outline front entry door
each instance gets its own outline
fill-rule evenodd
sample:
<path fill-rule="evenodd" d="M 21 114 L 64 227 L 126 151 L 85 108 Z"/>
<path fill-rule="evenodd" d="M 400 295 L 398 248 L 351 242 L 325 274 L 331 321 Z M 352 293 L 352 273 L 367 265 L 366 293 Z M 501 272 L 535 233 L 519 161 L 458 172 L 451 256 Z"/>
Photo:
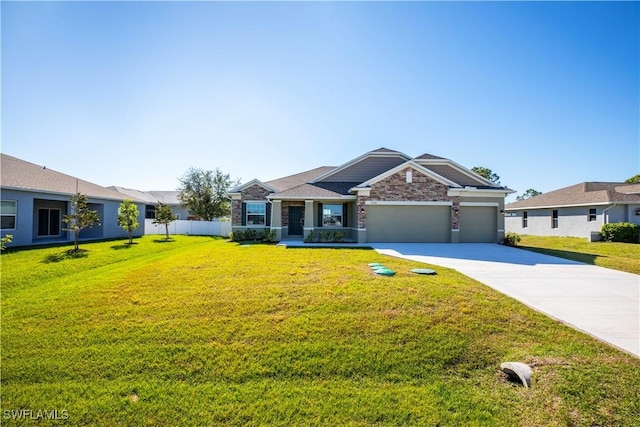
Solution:
<path fill-rule="evenodd" d="M 290 206 L 288 212 L 289 216 L 288 229 L 288 235 L 302 235 L 304 226 L 304 207 L 300 206 Z"/>

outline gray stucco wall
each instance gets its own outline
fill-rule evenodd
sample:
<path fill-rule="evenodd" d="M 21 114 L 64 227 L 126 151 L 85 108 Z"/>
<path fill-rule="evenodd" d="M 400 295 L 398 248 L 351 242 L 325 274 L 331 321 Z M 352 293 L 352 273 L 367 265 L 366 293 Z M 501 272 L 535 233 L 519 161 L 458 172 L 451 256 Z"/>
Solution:
<path fill-rule="evenodd" d="M 12 230 L 2 230 L 2 236 L 9 234 L 13 235 L 13 240 L 9 247 L 16 246 L 25 246 L 54 243 L 67 242 L 72 240 L 71 233 L 63 231 L 56 237 L 37 237 L 37 207 L 52 207 L 62 209 L 61 216 L 69 213 L 70 195 L 63 195 L 2 189 L 1 200 L 13 200 L 17 202 L 16 228 Z M 80 239 L 99 239 L 126 238 L 127 234 L 118 224 L 117 218 L 120 201 L 89 198 L 90 207 L 101 214 L 101 226 L 96 228 L 84 230 L 80 235 Z M 144 235 L 144 204 L 136 204 L 139 212 L 138 221 L 140 225 L 133 235 L 137 237 Z M 59 225 L 63 228 L 64 224 Z"/>
<path fill-rule="evenodd" d="M 589 206 L 558 208 L 558 228 L 552 228 L 552 209 L 544 209 L 526 210 L 528 215 L 527 227 L 523 227 L 523 214 L 525 210 L 510 211 L 505 214 L 505 231 L 521 234 L 548 236 L 564 236 L 589 238 L 592 232 L 599 232 L 605 223 L 609 223 L 629 221 L 640 224 L 640 217 L 633 218 L 629 213 L 633 210 L 626 205 L 611 206 L 602 205 L 600 206 Z M 596 208 L 596 221 L 589 221 L 589 209 Z"/>

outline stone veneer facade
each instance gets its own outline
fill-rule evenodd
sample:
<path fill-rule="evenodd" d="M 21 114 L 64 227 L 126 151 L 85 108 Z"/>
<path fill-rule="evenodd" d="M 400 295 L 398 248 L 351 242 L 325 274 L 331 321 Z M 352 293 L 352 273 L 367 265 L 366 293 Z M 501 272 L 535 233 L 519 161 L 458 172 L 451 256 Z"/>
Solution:
<path fill-rule="evenodd" d="M 411 168 L 407 168 L 372 185 L 369 196 L 358 196 L 357 204 L 358 214 L 358 227 L 362 229 L 366 228 L 366 212 L 365 203 L 368 201 L 401 201 L 450 202 L 453 204 L 452 229 L 459 229 L 459 198 L 448 196 L 449 187 L 422 174 Z M 407 183 L 407 172 L 412 171 L 412 183 Z"/>
<path fill-rule="evenodd" d="M 254 185 L 242 191 L 240 200 L 232 200 L 232 226 L 240 226 L 242 223 L 242 204 L 246 201 L 266 201 L 266 198 L 271 192 L 263 187 L 258 185 Z"/>

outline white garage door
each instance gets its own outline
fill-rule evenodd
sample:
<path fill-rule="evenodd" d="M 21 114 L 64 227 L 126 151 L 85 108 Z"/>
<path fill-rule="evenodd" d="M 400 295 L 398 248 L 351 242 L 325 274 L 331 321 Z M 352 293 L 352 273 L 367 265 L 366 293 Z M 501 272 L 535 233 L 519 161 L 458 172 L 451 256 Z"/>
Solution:
<path fill-rule="evenodd" d="M 495 243 L 497 239 L 497 207 L 475 206 L 461 206 L 460 211 L 459 226 L 460 230 L 459 235 L 459 241 L 462 243 Z"/>
<path fill-rule="evenodd" d="M 367 242 L 450 242 L 451 228 L 450 214 L 451 210 L 450 206 L 386 206 L 372 205 L 367 207 L 366 214 Z"/>

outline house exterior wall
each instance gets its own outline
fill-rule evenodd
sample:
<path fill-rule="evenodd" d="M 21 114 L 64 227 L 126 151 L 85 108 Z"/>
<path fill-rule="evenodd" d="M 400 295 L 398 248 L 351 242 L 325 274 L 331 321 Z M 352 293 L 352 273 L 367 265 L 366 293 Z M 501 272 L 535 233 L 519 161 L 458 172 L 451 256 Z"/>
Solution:
<path fill-rule="evenodd" d="M 232 214 L 231 223 L 232 227 L 242 227 L 242 204 L 246 201 L 267 201 L 267 197 L 270 193 L 268 190 L 261 186 L 257 185 L 253 185 L 241 191 L 239 199 L 233 199 L 231 205 Z"/>
<path fill-rule="evenodd" d="M 370 195 L 367 200 L 388 201 L 451 201 L 452 199 L 447 195 L 448 191 L 448 187 L 443 184 L 415 171 L 411 168 L 407 168 L 372 185 Z M 412 171 L 412 182 L 408 184 L 406 177 L 408 171 Z"/>
<path fill-rule="evenodd" d="M 417 172 L 412 168 L 406 168 L 394 174 L 373 184 L 368 196 L 358 196 L 357 204 L 358 220 L 358 241 L 369 241 L 368 232 L 362 232 L 368 227 L 367 214 L 368 207 L 374 202 L 445 202 L 453 205 L 458 203 L 458 198 L 448 196 L 449 187 L 422 174 Z M 450 225 L 443 232 L 449 235 L 454 233 L 450 230 L 458 228 L 458 217 L 450 214 Z M 379 227 L 383 223 L 390 228 L 394 227 L 394 222 L 391 218 L 388 222 L 380 220 L 375 220 L 375 226 Z M 373 235 L 388 237 L 390 233 L 377 231 Z M 411 182 L 407 182 L 407 172 L 411 172 Z M 380 215 L 384 210 L 378 209 L 374 215 Z M 446 241 L 452 241 L 450 236 Z M 423 209 L 430 209 L 427 205 Z"/>
<path fill-rule="evenodd" d="M 597 206 L 587 206 L 558 208 L 558 228 L 552 228 L 552 209 L 538 209 L 509 211 L 505 216 L 505 230 L 513 233 L 546 236 L 561 236 L 590 238 L 591 233 L 598 233 L 605 223 L 623 222 L 629 220 L 629 207 L 625 205 L 614 206 L 608 205 L 599 205 Z M 589 221 L 589 209 L 596 209 L 596 221 Z M 525 210 L 528 214 L 527 227 L 523 227 L 523 217 Z M 640 223 L 640 219 L 635 223 Z"/>
<path fill-rule="evenodd" d="M 626 208 L 626 221 L 634 223 L 640 225 L 640 204 L 636 204 L 634 205 L 627 205 Z"/>
<path fill-rule="evenodd" d="M 38 228 L 37 217 L 39 208 L 52 208 L 61 210 L 61 217 L 69 213 L 71 195 L 64 195 L 14 190 L 2 190 L 2 200 L 17 200 L 17 207 L 16 228 L 12 230 L 2 230 L 2 237 L 10 233 L 13 237 L 13 242 L 8 246 L 13 247 L 68 242 L 73 240 L 72 233 L 61 230 L 60 236 L 51 237 L 38 237 Z M 83 230 L 80 235 L 82 240 L 121 238 L 126 238 L 127 234 L 118 224 L 117 218 L 120 201 L 88 198 L 90 208 L 98 211 L 101 217 L 101 225 L 92 229 Z M 144 234 L 144 203 L 136 204 L 139 212 L 138 221 L 140 225 L 133 235 L 138 237 Z M 64 229 L 64 223 L 59 226 Z"/>
<path fill-rule="evenodd" d="M 1 195 L 2 200 L 17 201 L 17 208 L 16 225 L 15 229 L 2 230 L 2 237 L 10 233 L 13 237 L 13 240 L 9 247 L 16 246 L 27 246 L 33 244 L 34 210 L 34 196 L 33 194 L 20 191 L 8 190 L 3 189 Z"/>

